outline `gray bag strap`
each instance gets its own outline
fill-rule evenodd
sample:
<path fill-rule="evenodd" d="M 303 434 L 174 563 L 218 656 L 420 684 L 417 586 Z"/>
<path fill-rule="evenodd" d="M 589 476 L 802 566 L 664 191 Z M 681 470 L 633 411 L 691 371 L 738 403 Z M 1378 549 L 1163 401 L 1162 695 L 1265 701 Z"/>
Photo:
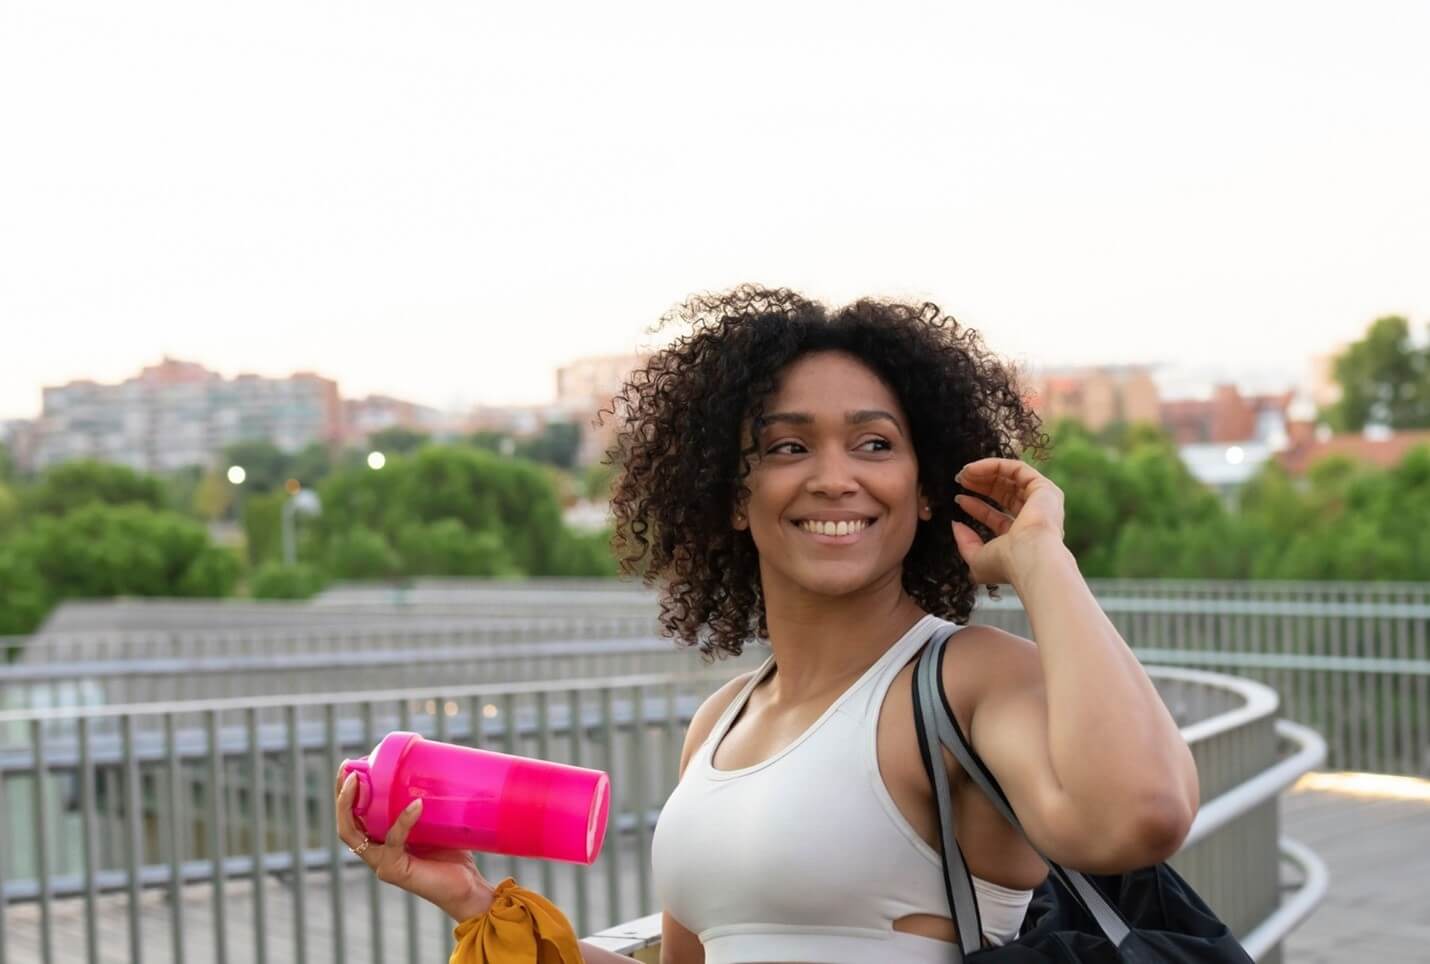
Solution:
<path fill-rule="evenodd" d="M 961 627 L 945 626 L 936 630 L 920 655 L 915 675 L 915 690 L 917 709 L 926 732 L 937 735 L 938 742 L 949 748 L 964 770 L 986 795 L 1001 815 L 1027 839 L 1027 835 L 994 777 L 965 739 L 949 706 L 938 671 L 947 639 Z M 925 764 L 932 770 L 944 848 L 946 885 L 952 894 L 950 901 L 965 955 L 979 948 L 981 936 L 971 878 L 953 833 L 953 811 L 946 773 L 940 757 L 921 741 L 921 748 L 926 750 Z M 1110 941 L 1120 947 L 1130 930 L 1120 914 L 1082 873 L 1064 868 L 1044 855 L 1029 841 L 1061 883 L 1076 895 Z M 970 932 L 965 927 L 966 912 L 960 915 L 960 905 L 973 904 L 972 918 L 975 929 Z"/>
<path fill-rule="evenodd" d="M 923 697 L 922 675 L 929 651 L 934 647 L 932 641 L 925 646 L 915 673 L 915 717 L 917 734 L 926 771 L 934 788 L 942 848 L 945 891 L 954 919 L 962 950 L 965 955 L 981 947 L 982 934 L 981 917 L 974 894 L 971 877 L 956 839 L 956 815 L 952 807 L 947 771 L 941 754 L 936 748 L 940 736 L 933 704 Z M 935 634 L 943 633 L 944 640 L 949 633 L 942 626 Z"/>

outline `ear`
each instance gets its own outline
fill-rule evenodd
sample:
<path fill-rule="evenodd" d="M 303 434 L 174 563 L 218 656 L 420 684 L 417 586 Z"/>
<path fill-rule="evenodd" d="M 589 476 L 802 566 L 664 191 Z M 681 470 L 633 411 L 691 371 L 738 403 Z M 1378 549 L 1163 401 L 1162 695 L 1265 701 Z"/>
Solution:
<path fill-rule="evenodd" d="M 737 503 L 731 514 L 731 524 L 734 529 L 739 530 L 747 530 L 749 526 L 747 511 L 745 505 L 741 503 Z"/>

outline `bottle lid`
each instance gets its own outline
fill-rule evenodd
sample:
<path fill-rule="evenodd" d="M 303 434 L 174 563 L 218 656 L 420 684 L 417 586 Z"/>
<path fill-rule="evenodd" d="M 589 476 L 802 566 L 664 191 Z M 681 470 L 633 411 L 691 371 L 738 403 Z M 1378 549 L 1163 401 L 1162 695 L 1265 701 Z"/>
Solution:
<path fill-rule="evenodd" d="M 357 773 L 357 797 L 353 806 L 354 817 L 359 826 L 374 842 L 383 843 L 395 816 L 392 796 L 393 780 L 399 764 L 412 743 L 421 738 L 416 732 L 394 731 L 385 736 L 366 758 L 343 760 L 342 767 L 344 773 L 353 772 Z M 396 812 L 408 802 L 402 801 Z"/>

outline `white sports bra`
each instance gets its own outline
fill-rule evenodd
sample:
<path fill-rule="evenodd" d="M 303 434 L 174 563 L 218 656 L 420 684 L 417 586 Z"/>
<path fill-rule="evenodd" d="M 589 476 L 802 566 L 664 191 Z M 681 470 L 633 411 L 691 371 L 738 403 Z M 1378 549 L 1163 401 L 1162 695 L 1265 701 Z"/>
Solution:
<path fill-rule="evenodd" d="M 766 961 L 798 961 L 834 964 L 894 960 L 918 964 L 941 964 L 961 960 L 958 944 L 892 929 L 895 920 L 914 913 L 950 917 L 940 854 L 927 844 L 900 813 L 878 773 L 876 735 L 879 710 L 891 682 L 943 620 L 926 614 L 898 640 L 796 740 L 764 761 L 739 770 L 715 770 L 711 764 L 714 751 L 753 690 L 774 665 L 772 656 L 755 672 L 716 723 L 662 809 L 652 840 L 654 883 L 663 908 L 701 939 L 708 964 Z M 985 935 L 992 944 L 1003 944 L 1017 934 L 1033 891 L 1006 888 L 974 876 L 973 883 Z"/>

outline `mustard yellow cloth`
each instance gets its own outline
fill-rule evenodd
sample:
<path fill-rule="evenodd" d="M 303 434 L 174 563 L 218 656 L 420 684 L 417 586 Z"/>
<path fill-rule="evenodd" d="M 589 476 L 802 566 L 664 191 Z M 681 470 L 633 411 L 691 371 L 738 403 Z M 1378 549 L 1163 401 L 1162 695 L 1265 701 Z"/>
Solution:
<path fill-rule="evenodd" d="M 453 930 L 457 943 L 448 964 L 582 964 L 583 960 L 572 925 L 556 906 L 544 896 L 516 885 L 514 878 L 507 877 L 495 888 L 493 902 L 487 912 L 461 922 Z"/>

